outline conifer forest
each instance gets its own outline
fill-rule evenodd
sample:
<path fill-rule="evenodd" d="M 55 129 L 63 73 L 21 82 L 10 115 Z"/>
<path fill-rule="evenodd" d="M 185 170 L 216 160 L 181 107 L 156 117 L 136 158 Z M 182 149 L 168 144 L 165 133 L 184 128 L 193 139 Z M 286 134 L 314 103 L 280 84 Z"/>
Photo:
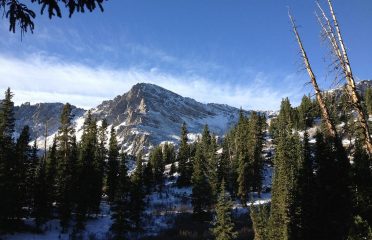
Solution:
<path fill-rule="evenodd" d="M 21 88 L 16 79 L 5 88 L 0 84 L 3 94 L 0 101 L 0 239 L 9 240 L 39 239 L 116 240 L 189 240 L 372 240 L 372 80 L 360 79 L 359 68 L 353 64 L 358 57 L 357 47 L 351 48 L 355 31 L 349 32 L 352 19 L 343 15 L 345 5 L 362 5 L 371 10 L 372 5 L 366 1 L 350 2 L 323 0 L 312 3 L 313 9 L 290 8 L 298 2 L 289 1 L 289 7 L 280 10 L 286 25 L 282 33 L 297 54 L 284 53 L 295 64 L 300 65 L 301 78 L 297 79 L 302 89 L 284 90 L 289 96 L 282 95 L 273 102 L 264 90 L 258 90 L 257 97 L 263 98 L 263 105 L 255 107 L 255 100 L 246 99 L 254 105 L 245 105 L 234 94 L 240 94 L 244 89 L 228 87 L 226 82 L 212 83 L 222 86 L 222 92 L 200 80 L 190 80 L 183 85 L 172 79 L 167 86 L 169 75 L 157 73 L 163 68 L 174 63 L 191 68 L 216 69 L 224 74 L 222 67 L 204 62 L 197 66 L 171 57 L 160 51 L 155 51 L 128 44 L 133 50 L 125 52 L 135 62 L 134 51 L 140 51 L 142 59 L 153 53 L 160 63 L 150 70 L 150 77 L 159 76 L 159 82 L 154 82 L 141 72 L 130 72 L 126 78 L 136 77 L 134 82 L 122 82 L 113 88 L 120 89 L 123 84 L 127 92 L 103 101 L 99 104 L 83 105 L 76 101 L 90 95 L 85 93 L 75 98 L 79 85 L 74 86 L 68 103 L 60 103 L 58 91 L 48 93 L 47 97 L 35 102 L 42 93 L 26 94 L 25 89 L 37 81 Z M 21 48 L 33 51 L 28 39 L 38 36 L 38 26 L 45 23 L 37 17 L 47 15 L 47 27 L 44 34 L 52 34 L 53 24 L 60 26 L 59 17 L 68 24 L 77 21 L 85 21 L 83 17 L 117 19 L 111 12 L 111 0 L 81 0 L 22 1 L 0 0 L 7 35 L 16 35 Z M 66 68 L 51 57 L 50 64 L 65 70 L 65 75 L 71 77 L 77 68 L 83 67 L 81 75 L 88 74 L 88 80 L 82 83 L 89 90 L 96 83 L 94 78 L 105 79 L 97 85 L 102 97 L 108 83 L 106 78 L 119 78 L 121 71 L 106 73 L 88 57 L 84 60 L 86 65 L 76 64 Z M 110 49 L 100 45 L 101 53 L 91 47 L 95 55 L 106 58 Z M 311 39 L 316 31 L 320 33 L 321 46 L 311 46 Z M 314 19 L 305 20 L 300 15 L 304 11 L 315 11 Z M 0 55 L 0 75 L 4 74 L 9 67 Z M 137 31 L 150 22 L 136 19 Z M 315 58 L 322 47 L 328 61 Z M 204 99 L 191 94 L 203 86 Z M 327 68 L 328 85 L 320 71 Z M 64 90 L 63 84 L 47 79 L 48 84 L 56 84 Z M 308 31 L 306 27 L 312 20 L 315 31 Z M 97 67 L 95 74 L 87 73 L 91 67 Z M 222 94 L 227 91 L 236 91 L 227 97 Z M 36 55 L 32 55 L 35 62 L 42 61 Z M 164 0 L 161 6 L 174 5 Z M 25 72 L 30 77 L 39 71 Z M 257 96 L 250 92 L 243 98 Z M 371 12 L 365 16 L 371 22 Z M 272 20 L 266 20 L 264 24 L 268 26 Z M 362 21 L 357 28 L 365 28 Z M 79 46 L 74 46 L 74 51 L 79 52 Z M 15 77 L 22 72 L 13 71 Z M 155 30 L 148 35 L 158 35 Z M 57 76 L 59 71 L 49 71 Z M 131 10 L 124 13 L 131 16 Z"/>

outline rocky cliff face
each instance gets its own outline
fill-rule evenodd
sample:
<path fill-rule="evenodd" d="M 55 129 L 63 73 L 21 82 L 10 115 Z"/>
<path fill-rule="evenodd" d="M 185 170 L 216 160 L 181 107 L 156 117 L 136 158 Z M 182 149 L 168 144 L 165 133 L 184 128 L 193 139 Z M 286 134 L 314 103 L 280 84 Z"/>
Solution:
<path fill-rule="evenodd" d="M 147 150 L 152 146 L 168 141 L 177 144 L 179 140 L 180 130 L 183 121 L 187 124 L 190 140 L 195 140 L 202 130 L 206 123 L 212 132 L 219 136 L 225 134 L 231 126 L 237 122 L 239 113 L 239 109 L 227 105 L 219 104 L 204 104 L 196 101 L 190 98 L 186 98 L 153 84 L 140 83 L 133 86 L 131 90 L 124 94 L 116 97 L 112 100 L 104 101 L 99 105 L 91 110 L 93 116 L 97 118 L 99 125 L 102 119 L 106 119 L 109 125 L 117 130 L 118 140 L 124 150 L 131 154 L 135 154 L 142 149 Z M 59 103 L 43 103 L 35 105 L 24 104 L 16 108 L 17 132 L 21 132 L 21 127 L 26 124 L 30 126 L 33 132 L 33 137 L 38 136 L 39 146 L 43 146 L 44 139 L 43 138 L 45 123 L 48 119 L 48 128 L 49 136 L 47 140 L 49 144 L 52 142 L 53 136 L 57 131 L 59 126 L 59 117 L 62 110 L 63 104 Z M 82 126 L 86 115 L 86 111 L 82 109 L 74 107 L 73 114 L 75 115 L 74 122 L 78 140 L 82 133 Z M 244 111 L 247 115 L 251 111 Z"/>
<path fill-rule="evenodd" d="M 109 101 L 105 101 L 94 109 L 92 109 L 92 114 L 99 119 L 106 118 L 109 124 L 113 126 L 117 129 L 119 140 L 121 142 L 123 149 L 131 153 L 135 153 L 144 147 L 146 149 L 161 142 L 168 141 L 177 144 L 179 140 L 180 129 L 183 122 L 187 124 L 190 134 L 190 138 L 195 138 L 196 135 L 201 132 L 205 124 L 208 124 L 212 132 L 221 136 L 225 133 L 231 125 L 237 122 L 239 109 L 225 105 L 215 104 L 203 104 L 192 99 L 183 97 L 156 85 L 140 83 L 133 86 L 131 90 L 123 95 Z"/>

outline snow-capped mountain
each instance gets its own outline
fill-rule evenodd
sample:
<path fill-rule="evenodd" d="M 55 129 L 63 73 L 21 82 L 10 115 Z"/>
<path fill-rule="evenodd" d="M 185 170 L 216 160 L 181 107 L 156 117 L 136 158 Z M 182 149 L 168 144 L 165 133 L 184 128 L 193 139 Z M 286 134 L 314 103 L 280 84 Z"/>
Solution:
<path fill-rule="evenodd" d="M 212 132 L 219 136 L 225 134 L 230 127 L 238 121 L 239 109 L 228 105 L 209 103 L 211 104 L 205 104 L 198 102 L 193 99 L 184 97 L 156 85 L 144 83 L 140 83 L 133 86 L 130 91 L 120 96 L 115 97 L 113 100 L 104 101 L 96 107 L 90 110 L 93 116 L 97 118 L 99 124 L 104 117 L 110 126 L 116 128 L 119 142 L 125 151 L 134 154 L 142 149 L 146 150 L 152 146 L 168 141 L 177 144 L 179 140 L 180 130 L 182 123 L 186 122 L 189 132 L 189 138 L 194 141 L 207 123 Z M 43 103 L 32 105 L 26 103 L 16 108 L 16 130 L 19 134 L 23 125 L 29 125 L 32 130 L 32 137 L 38 137 L 40 146 L 42 147 L 45 124 L 48 120 L 48 131 L 49 135 L 47 142 L 50 144 L 59 126 L 59 116 L 64 105 L 60 103 Z M 73 106 L 74 122 L 78 140 L 82 133 L 82 127 L 87 111 Z M 246 115 L 251 111 L 244 111 Z M 268 112 L 262 112 L 265 114 L 271 114 Z"/>

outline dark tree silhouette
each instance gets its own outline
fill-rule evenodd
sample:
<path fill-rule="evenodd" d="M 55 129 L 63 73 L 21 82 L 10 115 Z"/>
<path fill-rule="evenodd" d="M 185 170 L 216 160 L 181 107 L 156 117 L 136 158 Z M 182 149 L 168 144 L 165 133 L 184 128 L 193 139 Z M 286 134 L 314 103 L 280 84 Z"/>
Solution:
<path fill-rule="evenodd" d="M 36 9 L 30 5 L 36 4 L 41 7 L 40 14 L 44 14 L 46 10 L 50 19 L 55 16 L 62 17 L 62 13 L 61 6 L 66 8 L 69 13 L 70 18 L 75 12 L 79 12 L 83 13 L 87 10 L 91 12 L 97 8 L 98 8 L 103 12 L 103 5 L 104 0 L 33 0 L 29 1 L 21 0 L 0 0 L 0 8 L 4 13 L 5 18 L 9 20 L 9 31 L 15 33 L 17 25 L 20 29 L 22 35 L 29 30 L 32 33 L 34 29 L 34 23 L 33 19 L 36 17 L 36 13 L 31 9 Z M 27 1 L 27 4 L 23 3 Z"/>

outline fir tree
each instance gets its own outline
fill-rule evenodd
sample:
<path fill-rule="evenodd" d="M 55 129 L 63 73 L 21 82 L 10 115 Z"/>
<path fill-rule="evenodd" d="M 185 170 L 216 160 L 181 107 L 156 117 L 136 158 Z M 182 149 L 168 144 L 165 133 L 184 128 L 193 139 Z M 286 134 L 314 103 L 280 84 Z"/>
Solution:
<path fill-rule="evenodd" d="M 68 103 L 64 105 L 61 115 L 61 124 L 58 132 L 57 143 L 57 155 L 58 160 L 57 175 L 57 204 L 60 222 L 63 232 L 67 229 L 71 215 L 72 210 L 74 201 L 74 176 L 73 172 L 76 167 L 76 154 L 73 150 L 76 144 L 76 140 L 74 136 L 74 129 L 71 121 L 73 117 L 71 113 L 72 109 L 70 104 Z"/>
<path fill-rule="evenodd" d="M 107 125 L 107 120 L 103 119 L 97 133 L 98 137 L 98 146 L 96 149 L 95 157 L 93 162 L 94 174 L 94 182 L 93 184 L 95 189 L 93 191 L 93 208 L 93 212 L 98 213 L 99 213 L 99 208 L 103 191 L 104 171 L 105 166 L 105 162 L 107 158 L 107 151 L 106 147 L 107 139 L 106 133 L 108 124 Z"/>
<path fill-rule="evenodd" d="M 368 154 L 363 147 L 363 142 L 359 139 L 355 139 L 355 146 L 353 158 L 352 173 L 353 200 L 355 214 L 359 215 L 366 220 L 370 224 L 372 224 L 372 163 L 371 159 Z"/>
<path fill-rule="evenodd" d="M 214 225 L 214 229 L 213 227 L 212 232 L 216 240 L 231 240 L 236 239 L 238 235 L 236 231 L 234 229 L 235 227 L 231 217 L 232 213 L 231 214 L 232 208 L 232 203 L 225 189 L 225 183 L 226 182 L 222 181 L 220 191 L 218 198 L 218 201 L 216 207 L 216 222 Z"/>
<path fill-rule="evenodd" d="M 115 194 L 117 185 L 117 177 L 119 170 L 119 164 L 118 160 L 119 154 L 119 149 L 116 136 L 116 132 L 114 128 L 115 127 L 112 127 L 110 133 L 109 145 L 108 156 L 108 167 L 107 172 L 106 189 L 106 193 L 110 202 L 112 202 L 114 199 Z"/>
<path fill-rule="evenodd" d="M 163 174 L 165 169 L 165 165 L 164 164 L 162 150 L 160 146 L 157 147 L 153 149 L 153 150 L 150 154 L 150 162 L 153 169 L 154 179 L 155 183 L 159 186 L 159 189 L 161 189 L 163 184 Z"/>
<path fill-rule="evenodd" d="M 57 177 L 56 179 L 57 171 L 57 139 L 58 138 L 54 137 L 52 146 L 49 148 L 46 165 L 46 170 L 47 196 L 48 208 L 51 209 L 52 207 L 52 203 L 56 201 L 57 199 Z"/>
<path fill-rule="evenodd" d="M 177 183 L 180 186 L 185 186 L 190 184 L 192 167 L 191 165 L 190 158 L 190 147 L 188 143 L 187 130 L 186 123 L 183 123 L 181 130 L 181 140 L 179 149 L 177 157 L 178 165 L 178 171 L 180 175 L 178 178 Z"/>
<path fill-rule="evenodd" d="M 192 185 L 192 200 L 193 210 L 196 215 L 200 216 L 208 209 L 210 205 L 212 200 L 211 195 L 211 188 L 208 179 L 207 172 L 206 161 L 205 157 L 203 153 L 204 149 L 203 148 L 203 144 L 198 144 L 196 148 L 196 153 L 194 161 L 192 177 L 191 179 Z"/>
<path fill-rule="evenodd" d="M 279 137 L 278 144 L 276 150 L 276 155 L 274 161 L 275 166 L 274 171 L 272 194 L 271 209 L 269 221 L 269 232 L 268 230 L 269 239 L 295 239 L 296 231 L 296 217 L 295 206 L 297 205 L 296 201 L 297 179 L 299 166 L 299 162 L 302 162 L 303 154 L 301 143 L 298 136 L 290 134 L 290 129 L 287 129 L 287 132 L 284 130 Z"/>
<path fill-rule="evenodd" d="M 372 88 L 370 87 L 369 86 L 366 90 L 364 98 L 365 100 L 365 106 L 366 104 L 368 114 L 372 114 Z"/>
<path fill-rule="evenodd" d="M 164 164 L 170 164 L 175 162 L 175 150 L 173 145 L 166 142 L 163 147 L 162 153 L 163 151 L 163 156 Z"/>
<path fill-rule="evenodd" d="M 138 232 L 142 231 L 141 223 L 142 221 L 142 216 L 145 205 L 144 199 L 145 195 L 143 185 L 144 179 L 143 174 L 143 170 L 142 155 L 143 154 L 139 153 L 136 158 L 136 168 L 134 172 L 131 177 L 131 181 L 130 198 L 131 199 L 130 206 L 131 206 L 130 211 L 130 220 L 133 225 L 136 232 Z"/>
<path fill-rule="evenodd" d="M 267 205 L 262 204 L 264 205 L 252 206 L 250 208 L 250 214 L 252 221 L 252 225 L 254 233 L 254 240 L 264 240 L 269 239 L 268 236 L 268 228 L 267 223 L 269 219 L 270 213 L 270 207 Z"/>
<path fill-rule="evenodd" d="M 15 180 L 17 181 L 13 183 L 19 185 L 19 193 L 16 195 L 19 197 L 14 199 L 14 203 L 22 204 L 17 207 L 17 208 L 21 209 L 22 205 L 27 206 L 28 210 L 32 208 L 33 184 L 34 180 L 34 173 L 35 167 L 33 162 L 31 158 L 32 150 L 29 144 L 31 140 L 30 137 L 29 127 L 25 126 L 22 130 L 21 134 L 17 140 L 16 147 L 16 151 L 15 166 L 17 169 L 17 176 L 15 176 Z"/>
<path fill-rule="evenodd" d="M 349 180 L 350 168 L 346 153 L 341 150 L 340 146 L 336 147 L 338 143 L 333 139 L 318 133 L 316 137 L 315 160 L 316 166 L 314 179 L 315 183 L 315 209 L 317 209 L 314 224 L 314 238 L 337 239 L 346 239 L 348 229 L 351 223 L 351 196 L 349 187 L 350 185 L 350 178 Z"/>
<path fill-rule="evenodd" d="M 121 153 L 121 158 L 118 177 L 117 192 L 116 190 L 115 195 L 114 202 L 112 208 L 112 217 L 113 222 L 110 229 L 114 235 L 114 239 L 126 239 L 126 235 L 131 229 L 131 224 L 129 216 L 130 216 L 130 207 L 131 209 L 130 200 L 130 181 L 127 173 L 126 160 L 126 155 Z"/>
<path fill-rule="evenodd" d="M 79 174 L 80 178 L 77 184 L 78 189 L 77 194 L 77 206 L 76 211 L 77 217 L 77 222 L 78 228 L 83 228 L 84 222 L 87 214 L 96 210 L 97 206 L 93 205 L 100 201 L 100 195 L 95 192 L 100 190 L 94 185 L 98 182 L 95 178 L 97 177 L 97 171 L 95 168 L 94 164 L 96 157 L 96 150 L 98 146 L 97 135 L 97 130 L 96 121 L 92 117 L 89 110 L 83 126 L 83 132 L 80 144 L 80 149 L 78 169 Z M 93 198 L 98 196 L 98 200 Z"/>
<path fill-rule="evenodd" d="M 217 140 L 214 134 L 211 137 L 211 143 L 209 147 L 209 151 L 208 168 L 208 174 L 209 182 L 211 187 L 212 195 L 212 199 L 214 203 L 217 199 L 217 196 L 219 187 L 218 174 L 218 165 L 217 148 L 218 148 L 217 144 Z"/>
<path fill-rule="evenodd" d="M 41 225 L 45 223 L 50 216 L 48 190 L 47 176 L 45 159 L 42 159 L 39 164 L 36 171 L 35 183 L 34 194 L 34 199 L 33 214 L 35 217 L 35 221 L 38 228 L 40 228 Z"/>
<path fill-rule="evenodd" d="M 15 158 L 15 146 L 13 136 L 15 123 L 14 114 L 14 104 L 12 101 L 13 94 L 8 87 L 5 93 L 5 98 L 1 101 L 0 108 L 0 197 L 0 224 L 5 228 L 9 219 L 20 217 L 20 210 L 19 208 L 20 204 L 19 189 L 17 183 L 19 175 L 16 170 L 20 170 L 16 168 L 17 162 Z"/>
<path fill-rule="evenodd" d="M 148 161 L 144 169 L 144 185 L 146 189 L 145 188 L 146 193 L 150 193 L 154 185 L 154 171 L 153 166 L 151 161 Z"/>

